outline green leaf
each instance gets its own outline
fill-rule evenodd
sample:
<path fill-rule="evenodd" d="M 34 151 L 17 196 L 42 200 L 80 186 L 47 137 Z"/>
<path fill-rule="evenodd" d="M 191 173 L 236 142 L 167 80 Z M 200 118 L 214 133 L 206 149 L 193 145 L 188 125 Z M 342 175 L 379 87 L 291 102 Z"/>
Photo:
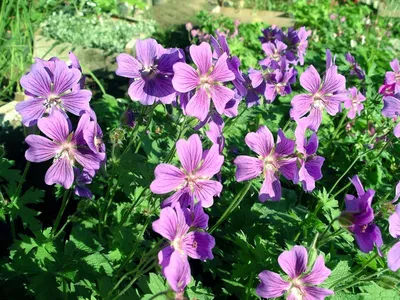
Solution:
<path fill-rule="evenodd" d="M 328 287 L 335 283 L 339 280 L 341 279 L 344 280 L 340 282 L 346 282 L 348 277 L 351 275 L 350 268 L 350 267 L 347 261 L 340 261 L 333 270 L 328 278 L 323 284 L 323 286 Z"/>
<path fill-rule="evenodd" d="M 381 287 L 375 283 L 371 281 L 371 285 L 363 287 L 362 288 L 363 292 L 361 295 L 363 300 L 378 300 L 376 299 L 383 300 L 389 300 L 398 299 L 399 297 L 399 293 L 397 290 L 393 289 L 388 290 Z"/>

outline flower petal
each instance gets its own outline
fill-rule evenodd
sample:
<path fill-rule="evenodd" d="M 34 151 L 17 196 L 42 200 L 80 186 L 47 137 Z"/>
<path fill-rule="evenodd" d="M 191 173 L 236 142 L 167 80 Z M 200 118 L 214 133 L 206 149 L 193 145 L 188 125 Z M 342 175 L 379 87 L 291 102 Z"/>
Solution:
<path fill-rule="evenodd" d="M 160 164 L 156 167 L 155 172 L 155 180 L 151 183 L 150 188 L 153 193 L 158 194 L 163 194 L 168 193 L 176 189 L 185 182 L 185 174 L 181 170 L 176 167 L 172 165 L 166 164 Z"/>
<path fill-rule="evenodd" d="M 397 117 L 400 112 L 400 99 L 397 98 L 392 96 L 386 96 L 383 98 L 384 106 L 382 110 L 382 115 L 390 118 Z"/>
<path fill-rule="evenodd" d="M 322 110 L 317 108 L 312 108 L 309 115 L 306 118 L 306 119 L 309 124 L 309 128 L 314 131 L 317 132 L 322 122 Z"/>
<path fill-rule="evenodd" d="M 313 65 L 310 65 L 303 73 L 300 77 L 300 83 L 302 87 L 312 94 L 315 94 L 319 89 L 321 84 L 321 80 L 320 76 L 318 72 Z"/>
<path fill-rule="evenodd" d="M 154 61 L 158 55 L 160 55 L 163 50 L 162 46 L 158 44 L 156 40 L 150 38 L 148 39 L 142 40 L 138 40 L 136 43 L 136 54 L 137 60 L 145 67 L 143 68 L 148 68 L 154 65 Z"/>
<path fill-rule="evenodd" d="M 92 94 L 91 91 L 87 90 L 77 90 L 64 95 L 60 97 L 63 102 L 63 107 L 64 105 L 65 110 L 75 115 L 79 116 L 82 112 L 86 111 L 90 111 L 90 107 L 89 102 L 91 98 Z"/>
<path fill-rule="evenodd" d="M 194 68 L 187 64 L 183 62 L 179 62 L 175 64 L 174 64 L 173 68 L 174 72 L 174 76 L 172 80 L 172 83 L 175 90 L 179 92 L 184 93 L 188 92 L 194 89 L 199 85 L 200 81 L 199 75 L 198 74 Z"/>
<path fill-rule="evenodd" d="M 358 196 L 361 196 L 365 194 L 364 188 L 361 182 L 359 177 L 356 175 L 350 180 L 352 184 L 353 184 L 356 189 Z"/>
<path fill-rule="evenodd" d="M 400 268 L 400 242 L 398 242 L 390 249 L 387 256 L 388 264 L 389 269 L 395 272 Z"/>
<path fill-rule="evenodd" d="M 306 272 L 308 260 L 308 256 L 306 248 L 302 246 L 295 246 L 289 251 L 285 251 L 281 254 L 280 254 L 278 258 L 278 262 L 283 271 L 292 279 L 298 278 L 301 274 Z"/>
<path fill-rule="evenodd" d="M 395 238 L 399 238 L 400 236 L 400 205 L 397 205 L 396 207 L 396 211 L 390 216 L 388 220 L 389 222 L 389 233 Z"/>
<path fill-rule="evenodd" d="M 55 61 L 54 78 L 53 80 L 54 84 L 53 91 L 56 95 L 60 95 L 65 92 L 71 89 L 74 85 L 78 83 L 81 77 L 81 73 L 78 69 L 72 68 L 74 69 L 69 69 L 65 62 L 60 60 L 61 61 Z"/>
<path fill-rule="evenodd" d="M 304 94 L 300 94 L 295 96 L 294 96 L 291 101 L 292 109 L 291 107 L 290 114 L 291 118 L 296 120 L 300 118 L 305 115 L 305 114 L 311 110 L 311 106 L 313 102 L 313 99 L 311 95 Z"/>
<path fill-rule="evenodd" d="M 210 76 L 214 81 L 219 82 L 226 82 L 231 81 L 235 79 L 235 74 L 228 68 L 227 61 L 228 58 L 227 53 L 223 53 L 219 58 L 214 67 L 212 72 L 211 72 Z"/>
<path fill-rule="evenodd" d="M 290 283 L 283 280 L 279 274 L 267 270 L 259 273 L 259 278 L 261 282 L 257 287 L 256 291 L 257 295 L 263 298 L 276 298 L 281 296 L 290 288 Z"/>
<path fill-rule="evenodd" d="M 302 278 L 302 281 L 307 284 L 312 285 L 318 285 L 322 283 L 330 276 L 331 272 L 331 270 L 326 267 L 325 264 L 324 259 L 322 255 L 321 255 L 319 256 L 318 256 L 312 269 L 310 273 Z"/>
<path fill-rule="evenodd" d="M 135 78 L 140 77 L 140 70 L 142 66 L 135 58 L 130 55 L 123 53 L 118 55 L 116 59 L 117 65 L 118 66 L 116 71 L 116 75 L 128 78 Z"/>
<path fill-rule="evenodd" d="M 216 109 L 219 114 L 223 114 L 226 106 L 227 104 L 235 95 L 234 91 L 224 86 L 220 85 L 214 85 L 209 88 L 209 90 L 210 94 Z"/>
<path fill-rule="evenodd" d="M 48 170 L 45 175 L 45 182 L 47 185 L 58 184 L 62 185 L 65 189 L 69 189 L 72 185 L 74 180 L 74 174 L 72 164 L 68 157 L 61 157 L 53 162 L 53 163 Z"/>
<path fill-rule="evenodd" d="M 215 244 L 215 240 L 209 233 L 205 232 L 191 231 L 183 238 L 182 245 L 183 248 L 186 252 L 189 257 L 202 260 L 213 259 L 212 249 L 214 248 Z"/>
<path fill-rule="evenodd" d="M 267 157 L 271 152 L 274 146 L 274 140 L 272 134 L 269 129 L 265 126 L 260 126 L 256 133 L 252 132 L 248 133 L 245 138 L 246 143 L 252 151 L 263 157 Z"/>
<path fill-rule="evenodd" d="M 218 173 L 221 169 L 224 159 L 223 155 L 219 155 L 219 145 L 215 143 L 207 153 L 199 169 L 196 173 L 197 176 L 202 177 L 211 177 Z"/>
<path fill-rule="evenodd" d="M 259 159 L 254 157 L 246 156 L 239 156 L 234 160 L 234 164 L 237 166 L 236 175 L 236 179 L 239 183 L 240 182 L 258 177 L 262 172 L 263 168 L 263 164 L 262 160 Z"/>
<path fill-rule="evenodd" d="M 187 173 L 192 173 L 198 166 L 202 158 L 203 153 L 202 144 L 200 138 L 197 134 L 193 134 L 188 140 L 180 139 L 176 144 L 177 153 L 180 160 L 184 169 L 185 169 Z"/>
<path fill-rule="evenodd" d="M 71 130 L 72 130 L 70 121 L 67 118 L 65 114 L 58 110 L 54 110 L 50 116 L 41 118 L 38 121 L 38 128 L 47 136 L 57 142 L 62 143 L 66 141 Z"/>
<path fill-rule="evenodd" d="M 304 298 L 304 300 L 322 300 L 326 297 L 334 294 L 335 293 L 331 290 L 323 288 L 310 286 L 303 287 L 303 288 L 306 294 Z"/>
<path fill-rule="evenodd" d="M 279 171 L 283 176 L 289 180 L 293 180 L 296 178 L 297 174 L 297 159 L 295 158 L 292 158 L 288 159 L 281 160 L 278 162 L 279 166 Z"/>
<path fill-rule="evenodd" d="M 39 98 L 31 98 L 24 101 L 20 102 L 17 103 L 15 107 L 16 111 L 22 116 L 22 122 L 26 127 L 32 126 L 37 124 L 37 120 L 42 117 L 45 112 L 45 108 L 43 104 L 44 100 L 45 99 Z"/>
<path fill-rule="evenodd" d="M 279 129 L 277 133 L 277 140 L 275 152 L 280 155 L 290 155 L 293 153 L 295 144 L 295 141 L 292 140 L 287 138 L 281 129 Z"/>
<path fill-rule="evenodd" d="M 332 65 L 326 72 L 324 80 L 324 82 L 321 89 L 321 93 L 326 94 L 330 94 L 332 93 L 345 91 L 345 84 L 346 80 L 344 76 L 337 73 L 337 67 L 336 65 Z"/>
<path fill-rule="evenodd" d="M 144 92 L 145 80 L 141 79 L 140 79 L 133 81 L 130 85 L 128 91 L 128 93 L 130 97 L 133 101 L 140 101 L 141 104 L 146 105 L 152 105 L 155 101 L 156 97 L 149 95 Z"/>
<path fill-rule="evenodd" d="M 222 185 L 220 182 L 212 180 L 197 180 L 195 185 L 194 188 L 194 194 L 196 199 L 201 202 L 201 205 L 206 208 L 211 207 L 213 203 L 213 197 L 221 193 L 222 189 Z"/>
<path fill-rule="evenodd" d="M 191 58 L 198 68 L 200 72 L 200 75 L 205 75 L 210 69 L 212 65 L 212 53 L 211 48 L 209 44 L 205 42 L 203 42 L 199 45 L 191 45 L 189 50 Z"/>
<path fill-rule="evenodd" d="M 174 209 L 170 207 L 166 207 L 161 210 L 159 219 L 153 222 L 152 225 L 152 229 L 159 234 L 165 238 L 171 241 L 174 240 L 175 237 L 177 233 L 177 226 L 178 222 L 177 215 Z"/>
<path fill-rule="evenodd" d="M 79 149 L 75 149 L 73 153 L 76 160 L 83 168 L 90 170 L 96 170 L 100 169 L 101 163 L 105 158 L 105 153 L 95 153 L 89 149 L 83 148 L 77 148 Z"/>
<path fill-rule="evenodd" d="M 42 96 L 46 97 L 50 95 L 51 91 L 51 80 L 49 75 L 43 65 L 38 64 L 34 64 L 28 74 L 22 76 L 20 82 L 21 86 L 28 92 L 32 95 L 37 96 Z"/>
<path fill-rule="evenodd" d="M 176 292 L 183 292 L 186 286 L 190 283 L 191 279 L 191 273 L 190 266 L 188 260 L 186 256 L 182 256 L 178 251 L 174 251 L 170 257 L 168 266 L 163 268 L 163 272 L 168 282 L 172 289 Z"/>
<path fill-rule="evenodd" d="M 201 121 L 203 121 L 207 116 L 209 112 L 210 108 L 210 99 L 205 89 L 201 88 L 200 88 L 189 101 L 189 102 L 186 107 L 186 113 L 191 116 L 193 116 L 197 118 Z"/>
<path fill-rule="evenodd" d="M 30 135 L 26 137 L 25 141 L 29 146 L 25 153 L 25 157 L 28 161 L 35 162 L 43 162 L 49 160 L 55 156 L 59 150 L 60 146 L 54 142 L 42 136 L 36 135 Z"/>
<path fill-rule="evenodd" d="M 265 178 L 260 191 L 259 194 L 259 201 L 264 202 L 267 200 L 278 201 L 281 199 L 281 195 L 282 193 L 281 188 L 281 184 L 275 173 L 276 172 L 272 170 L 268 170 L 264 173 L 265 177 Z"/>

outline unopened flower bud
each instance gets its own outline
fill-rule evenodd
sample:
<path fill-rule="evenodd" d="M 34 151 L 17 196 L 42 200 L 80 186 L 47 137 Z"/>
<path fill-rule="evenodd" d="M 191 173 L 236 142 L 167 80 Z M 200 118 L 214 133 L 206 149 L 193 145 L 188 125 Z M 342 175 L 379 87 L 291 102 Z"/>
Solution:
<path fill-rule="evenodd" d="M 134 112 L 130 109 L 129 109 L 125 111 L 121 119 L 121 123 L 126 126 L 132 128 L 134 128 L 136 124 L 135 117 L 135 116 Z"/>

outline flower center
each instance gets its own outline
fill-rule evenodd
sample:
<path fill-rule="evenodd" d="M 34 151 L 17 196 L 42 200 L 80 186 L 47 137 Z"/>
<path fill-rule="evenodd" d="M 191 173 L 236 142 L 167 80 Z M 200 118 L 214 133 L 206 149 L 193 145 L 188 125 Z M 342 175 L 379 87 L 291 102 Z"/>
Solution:
<path fill-rule="evenodd" d="M 61 145 L 61 149 L 60 150 L 56 155 L 54 159 L 57 160 L 61 158 L 65 158 L 69 160 L 72 166 L 73 163 L 74 165 L 74 159 L 73 150 L 75 147 L 75 145 L 68 141 L 66 141 Z"/>
<path fill-rule="evenodd" d="M 366 224 L 362 226 L 361 231 L 363 233 L 365 233 L 369 225 L 370 224 Z"/>
<path fill-rule="evenodd" d="M 176 238 L 171 242 L 171 246 L 177 251 L 182 254 L 184 254 L 181 244 L 182 244 L 182 239 L 180 238 Z"/>
<path fill-rule="evenodd" d="M 282 94 L 284 91 L 284 89 L 286 85 L 285 83 L 279 83 L 275 85 L 275 90 L 276 88 L 277 93 Z"/>
<path fill-rule="evenodd" d="M 276 164 L 277 161 L 276 160 L 275 156 L 272 154 L 269 155 L 269 156 L 262 158 L 264 165 L 264 173 L 266 173 L 268 171 L 276 171 L 278 168 Z"/>
<path fill-rule="evenodd" d="M 325 100 L 321 94 L 320 93 L 316 93 L 313 98 L 314 101 L 313 104 L 314 107 L 317 108 L 321 109 L 325 107 Z"/>
<path fill-rule="evenodd" d="M 300 300 L 304 299 L 304 293 L 301 288 L 303 285 L 303 284 L 300 279 L 296 278 L 290 283 L 292 283 L 290 288 L 289 289 L 289 294 L 293 296 L 295 300 Z"/>
<path fill-rule="evenodd" d="M 212 85 L 214 84 L 214 82 L 212 78 L 207 75 L 205 75 L 200 77 L 200 83 L 201 87 L 207 89 Z"/>
<path fill-rule="evenodd" d="M 55 106 L 60 106 L 62 102 L 60 96 L 58 95 L 52 94 L 48 96 L 48 97 L 43 104 L 45 106 L 46 112 L 50 112 L 50 109 L 54 107 Z"/>
<path fill-rule="evenodd" d="M 275 50 L 274 54 L 271 55 L 271 59 L 273 59 L 275 61 L 279 62 L 281 57 L 280 52 L 279 54 L 278 50 Z"/>
<path fill-rule="evenodd" d="M 157 73 L 158 70 L 157 69 L 158 66 L 156 65 L 152 65 L 154 66 L 149 66 L 142 69 L 141 72 L 142 77 L 148 79 L 154 78 Z"/>

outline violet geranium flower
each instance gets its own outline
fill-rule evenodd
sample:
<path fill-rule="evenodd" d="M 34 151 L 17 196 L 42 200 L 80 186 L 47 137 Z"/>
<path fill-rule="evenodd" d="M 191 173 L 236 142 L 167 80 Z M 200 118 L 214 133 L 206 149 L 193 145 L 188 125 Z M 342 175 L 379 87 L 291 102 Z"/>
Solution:
<path fill-rule="evenodd" d="M 210 234 L 204 231 L 208 226 L 208 217 L 204 212 L 200 203 L 194 205 L 193 212 L 186 208 L 181 208 L 179 204 L 174 207 L 166 207 L 161 210 L 159 219 L 153 222 L 152 226 L 153 230 L 161 235 L 169 241 L 169 244 L 159 252 L 158 257 L 163 273 L 171 287 L 177 292 L 181 292 L 190 281 L 190 269 L 188 257 L 202 260 L 213 259 L 212 249 L 215 245 L 215 240 Z"/>
<path fill-rule="evenodd" d="M 55 183 L 62 185 L 64 188 L 69 189 L 73 183 L 74 179 L 74 174 L 73 167 L 78 163 L 84 168 L 88 170 L 99 170 L 101 161 L 104 159 L 104 155 L 100 155 L 90 150 L 83 138 L 83 133 L 91 117 L 87 114 L 82 114 L 75 132 L 70 133 L 72 129 L 69 121 L 62 112 L 55 110 L 49 117 L 45 117 L 38 120 L 38 127 L 48 138 L 42 136 L 31 134 L 25 140 L 29 147 L 25 154 L 27 160 L 33 162 L 42 162 L 53 159 L 53 163 L 46 173 L 45 178 L 46 184 L 51 185 Z"/>
<path fill-rule="evenodd" d="M 364 106 L 361 102 L 365 101 L 366 99 L 364 95 L 359 91 L 358 91 L 356 87 L 353 87 L 348 89 L 348 97 L 344 102 L 344 107 L 349 109 L 348 114 L 347 113 L 348 118 L 353 119 L 357 116 L 356 115 L 357 113 L 359 117 L 361 112 L 364 108 Z"/>
<path fill-rule="evenodd" d="M 203 207 L 210 207 L 213 203 L 213 197 L 222 191 L 222 185 L 217 181 L 210 179 L 220 171 L 222 165 L 224 160 L 223 156 L 219 154 L 219 144 L 214 144 L 209 151 L 203 153 L 202 144 L 199 136 L 195 133 L 187 140 L 181 139 L 177 142 L 176 147 L 178 156 L 183 168 L 181 169 L 169 164 L 159 164 L 155 170 L 155 179 L 151 184 L 150 188 L 153 193 L 158 194 L 164 194 L 175 191 L 173 195 L 166 199 L 162 204 L 163 207 L 171 205 L 172 207 L 176 206 L 183 194 L 188 194 L 193 198 L 200 202 Z"/>
<path fill-rule="evenodd" d="M 351 180 L 357 191 L 357 197 L 347 194 L 345 197 L 346 208 L 340 217 L 346 220 L 351 224 L 348 228 L 354 235 L 357 243 L 361 251 L 365 253 L 368 253 L 374 249 L 374 246 L 376 246 L 380 255 L 380 248 L 383 244 L 381 232 L 378 226 L 374 222 L 374 212 L 371 206 L 375 191 L 371 189 L 365 191 L 359 178 L 356 174 Z"/>
<path fill-rule="evenodd" d="M 388 264 L 389 269 L 390 269 L 395 272 L 399 269 L 400 269 L 400 241 L 399 241 L 390 249 L 387 256 Z M 389 232 L 392 236 L 393 237 L 397 239 L 400 238 L 400 205 L 397 205 L 395 212 L 389 217 Z"/>
<path fill-rule="evenodd" d="M 165 104 L 169 104 L 175 100 L 176 94 L 171 82 L 173 74 L 173 64 L 184 61 L 183 56 L 179 49 L 165 49 L 153 39 L 147 39 L 136 41 L 136 58 L 124 53 L 117 56 L 117 63 L 118 67 L 116 71 L 117 75 L 131 79 L 131 83 L 129 87 L 128 94 L 133 101 L 139 101 L 144 105 L 151 105 L 158 100 Z"/>
<path fill-rule="evenodd" d="M 308 118 L 310 122 L 310 129 L 317 131 L 322 121 L 322 114 L 325 109 L 332 116 L 336 115 L 340 110 L 341 102 L 346 99 L 345 88 L 345 77 L 337 73 L 337 66 L 333 65 L 327 70 L 322 83 L 320 76 L 315 68 L 311 65 L 307 69 L 300 77 L 300 85 L 307 90 L 310 94 L 301 94 L 294 96 L 291 102 L 292 106 L 290 113 L 291 117 L 296 120 L 310 112 Z"/>
<path fill-rule="evenodd" d="M 86 185 L 92 183 L 92 178 L 91 174 L 88 173 L 91 173 L 85 170 L 81 171 L 79 168 L 75 167 L 74 166 L 75 185 L 76 183 L 75 187 L 74 192 L 77 196 L 86 198 L 91 199 L 93 195 L 92 194 L 92 193 Z"/>
<path fill-rule="evenodd" d="M 256 290 L 257 295 L 263 298 L 277 298 L 283 296 L 285 293 L 287 299 L 315 299 L 322 300 L 335 293 L 331 290 L 323 288 L 317 286 L 325 281 L 330 276 L 331 272 L 325 265 L 324 259 L 322 255 L 318 256 L 310 272 L 307 273 L 308 255 L 306 248 L 302 246 L 295 246 L 289 251 L 284 251 L 278 258 L 278 262 L 283 271 L 288 275 L 288 280 L 283 280 L 281 276 L 277 273 L 267 270 L 260 273 L 259 277 L 261 281 Z"/>
<path fill-rule="evenodd" d="M 307 141 L 306 132 L 308 128 L 307 120 L 303 119 L 299 121 L 297 127 L 295 131 L 296 143 L 298 153 L 298 161 L 300 165 L 298 173 L 298 180 L 302 183 L 304 191 L 309 192 L 313 191 L 315 187 L 315 182 L 323 177 L 322 176 L 321 169 L 325 159 L 323 157 L 316 155 L 317 150 L 319 145 L 317 134 L 314 132 Z"/>
<path fill-rule="evenodd" d="M 311 34 L 311 30 L 306 31 L 305 27 L 301 27 L 297 32 L 297 37 L 298 35 L 299 42 L 297 45 L 297 54 L 301 66 L 304 65 L 304 58 L 306 54 L 306 51 L 308 47 L 308 42 L 307 40 L 308 38 Z"/>
<path fill-rule="evenodd" d="M 399 61 L 396 59 L 394 59 L 390 64 L 391 67 L 393 71 L 387 72 L 386 71 L 385 82 L 386 85 L 390 85 L 394 84 L 394 93 L 400 93 L 400 68 Z"/>
<path fill-rule="evenodd" d="M 81 72 L 75 68 L 69 68 L 65 62 L 57 59 L 58 60 L 36 62 L 32 67 L 29 73 L 23 76 L 20 81 L 21 86 L 25 89 L 25 93 L 32 97 L 24 101 L 20 102 L 16 105 L 16 109 L 22 117 L 22 123 L 26 126 L 32 126 L 36 124 L 38 119 L 47 114 L 51 114 L 55 110 L 60 110 L 67 111 L 75 115 L 79 116 L 82 112 L 90 110 L 89 103 L 92 93 L 88 90 L 78 89 L 80 90 L 73 89 L 79 82 L 81 78 Z"/>
<path fill-rule="evenodd" d="M 181 62 L 176 63 L 173 67 L 175 73 L 172 82 L 174 89 L 181 93 L 186 93 L 195 90 L 194 94 L 189 101 L 186 107 L 186 113 L 197 118 L 202 121 L 206 118 L 210 110 L 210 100 L 211 98 L 218 113 L 222 114 L 226 105 L 234 96 L 234 92 L 230 89 L 222 85 L 222 83 L 231 81 L 235 79 L 235 74 L 229 68 L 227 64 L 228 55 L 224 52 L 213 66 L 212 59 L 212 53 L 210 45 L 204 42 L 198 46 L 194 45 L 190 46 L 190 54 L 198 70 L 185 63 Z"/>
<path fill-rule="evenodd" d="M 350 63 L 350 67 L 351 67 L 350 71 L 350 75 L 355 75 L 361 80 L 363 80 L 365 78 L 365 74 L 364 72 L 358 64 L 355 59 L 351 54 L 350 52 L 349 52 L 345 54 L 345 57 L 346 61 Z"/>
<path fill-rule="evenodd" d="M 400 93 L 399 93 L 392 96 L 387 96 L 383 97 L 384 106 L 382 110 L 382 115 L 386 117 L 392 118 L 396 118 L 399 116 L 400 112 Z M 400 123 L 395 126 L 394 131 L 394 135 L 399 138 L 400 136 Z"/>
<path fill-rule="evenodd" d="M 263 202 L 269 199 L 278 202 L 281 198 L 281 184 L 279 179 L 280 173 L 289 180 L 295 180 L 297 170 L 296 159 L 289 156 L 294 152 L 294 141 L 287 139 L 281 130 L 278 131 L 278 136 L 276 146 L 273 137 L 269 129 L 265 126 L 261 126 L 256 132 L 251 132 L 246 135 L 245 140 L 250 149 L 257 153 L 260 157 L 240 156 L 236 157 L 233 163 L 237 166 L 236 175 L 236 180 L 239 182 L 256 178 L 263 173 L 264 180 L 259 195 L 259 200 Z"/>
<path fill-rule="evenodd" d="M 282 96 L 288 95 L 292 92 L 291 85 L 295 82 L 297 73 L 293 68 L 291 68 L 285 71 L 278 69 L 274 71 L 270 81 L 267 82 L 265 91 L 264 95 L 268 103 L 270 103 L 274 101 L 278 94 Z"/>

